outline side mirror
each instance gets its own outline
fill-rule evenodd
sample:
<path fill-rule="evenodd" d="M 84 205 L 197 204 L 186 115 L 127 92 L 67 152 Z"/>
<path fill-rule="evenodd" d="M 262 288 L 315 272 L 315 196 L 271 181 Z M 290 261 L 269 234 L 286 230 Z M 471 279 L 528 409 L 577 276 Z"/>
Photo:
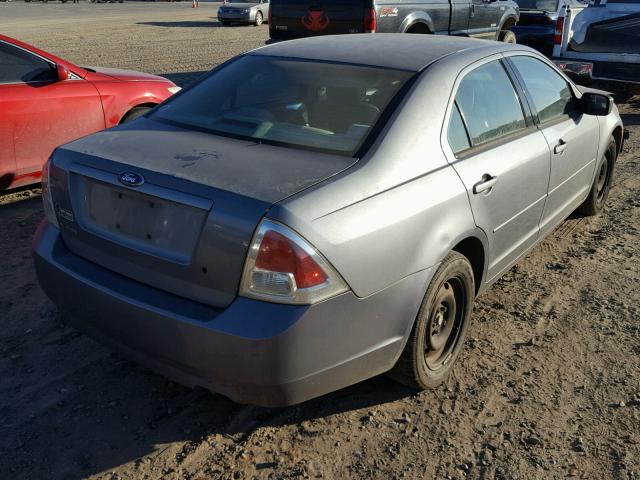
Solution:
<path fill-rule="evenodd" d="M 584 113 L 586 114 L 598 116 L 606 116 L 612 111 L 612 100 L 610 96 L 592 92 L 585 92 L 581 99 Z"/>
<path fill-rule="evenodd" d="M 57 73 L 58 81 L 64 81 L 68 79 L 70 75 L 70 71 L 69 70 L 66 66 L 59 64 L 57 66 L 56 64 L 56 69 Z"/>

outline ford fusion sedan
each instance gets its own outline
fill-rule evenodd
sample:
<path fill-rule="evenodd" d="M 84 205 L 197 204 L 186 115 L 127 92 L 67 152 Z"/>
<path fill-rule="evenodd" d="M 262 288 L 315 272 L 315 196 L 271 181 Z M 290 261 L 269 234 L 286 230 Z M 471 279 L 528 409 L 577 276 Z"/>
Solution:
<path fill-rule="evenodd" d="M 324 36 L 269 45 L 233 59 L 138 120 L 59 147 L 43 170 L 45 217 L 34 238 L 36 272 L 44 290 L 78 328 L 182 383 L 202 386 L 240 402 L 272 406 L 294 404 L 385 372 L 409 386 L 432 389 L 444 381 L 460 354 L 471 319 L 474 299 L 576 209 L 587 215 L 601 212 L 608 197 L 615 161 L 624 139 L 622 122 L 611 98 L 603 92 L 578 88 L 541 55 L 527 47 L 471 39 L 397 34 L 382 36 Z"/>
<path fill-rule="evenodd" d="M 180 88 L 162 77 L 131 71 L 91 67 L 80 67 L 14 39 L 0 35 L 0 191 L 39 182 L 43 165 L 55 147 L 64 143 L 135 118 L 164 100 Z"/>
<path fill-rule="evenodd" d="M 248 2 L 245 0 L 229 0 L 221 5 L 218 9 L 218 20 L 224 25 L 228 25 L 235 23 L 252 24 L 259 27 L 263 22 L 267 20 L 269 16 L 269 0 L 258 0 L 254 2 Z"/>

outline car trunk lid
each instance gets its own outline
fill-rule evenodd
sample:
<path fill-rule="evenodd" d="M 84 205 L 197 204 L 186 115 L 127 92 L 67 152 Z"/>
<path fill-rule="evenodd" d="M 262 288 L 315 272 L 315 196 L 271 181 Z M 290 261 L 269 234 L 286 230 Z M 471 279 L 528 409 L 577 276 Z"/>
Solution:
<path fill-rule="evenodd" d="M 347 168 L 355 161 L 351 158 L 295 150 L 214 136 L 206 133 L 186 130 L 143 119 L 125 126 L 105 131 L 59 148 L 54 157 L 54 168 L 63 170 L 65 180 L 53 193 L 64 242 L 72 252 L 117 273 L 174 294 L 217 307 L 225 307 L 235 298 L 248 247 L 257 224 L 271 205 Z"/>

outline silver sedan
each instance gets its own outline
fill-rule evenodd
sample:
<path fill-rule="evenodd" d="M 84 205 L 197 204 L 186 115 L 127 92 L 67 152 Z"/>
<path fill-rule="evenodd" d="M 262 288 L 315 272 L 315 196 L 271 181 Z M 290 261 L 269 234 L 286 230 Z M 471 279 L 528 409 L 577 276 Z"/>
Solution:
<path fill-rule="evenodd" d="M 220 22 L 224 25 L 229 25 L 233 23 L 237 23 L 252 24 L 259 27 L 264 21 L 267 21 L 269 14 L 269 0 L 258 0 L 254 2 L 248 2 L 244 0 L 228 0 L 219 7 L 217 15 Z"/>
<path fill-rule="evenodd" d="M 35 265 L 42 288 L 77 327 L 183 383 L 203 386 L 240 402 L 275 406 L 300 402 L 384 372 L 413 388 L 435 388 L 447 378 L 460 354 L 471 319 L 474 299 L 574 211 L 590 216 L 604 210 L 617 157 L 625 136 L 618 110 L 607 93 L 576 86 L 540 54 L 524 46 L 460 38 L 400 34 L 324 36 L 269 45 L 233 59 L 136 121 L 89 136 L 57 149 L 43 171 L 45 217 L 34 238 Z"/>

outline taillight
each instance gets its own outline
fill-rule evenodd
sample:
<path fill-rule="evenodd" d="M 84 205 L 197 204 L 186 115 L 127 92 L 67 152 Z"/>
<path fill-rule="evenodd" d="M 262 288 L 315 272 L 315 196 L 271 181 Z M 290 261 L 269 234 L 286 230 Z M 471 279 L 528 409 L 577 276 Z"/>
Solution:
<path fill-rule="evenodd" d="M 376 23 L 376 14 L 374 8 L 365 8 L 364 15 L 363 29 L 364 33 L 375 33 L 377 24 Z"/>
<path fill-rule="evenodd" d="M 558 17 L 556 21 L 554 36 L 554 45 L 561 45 L 562 41 L 564 25 L 565 17 Z"/>
<path fill-rule="evenodd" d="M 256 232 L 248 253 L 241 284 L 240 294 L 244 296 L 282 303 L 301 304 L 315 303 L 348 290 L 346 283 L 324 258 L 304 239 L 284 225 L 265 219 L 261 223 Z"/>

